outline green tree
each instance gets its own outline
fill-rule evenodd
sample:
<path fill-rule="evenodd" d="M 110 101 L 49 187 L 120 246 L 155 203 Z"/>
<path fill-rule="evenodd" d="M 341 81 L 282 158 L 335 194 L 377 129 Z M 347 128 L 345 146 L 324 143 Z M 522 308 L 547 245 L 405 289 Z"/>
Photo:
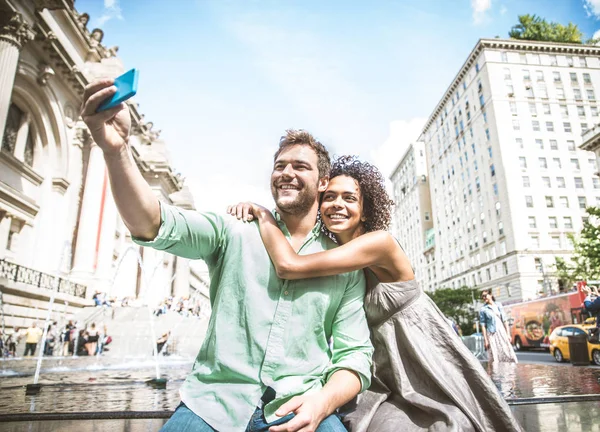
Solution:
<path fill-rule="evenodd" d="M 463 335 L 467 336 L 474 333 L 473 324 L 473 320 L 478 316 L 473 306 L 473 298 L 478 298 L 479 290 L 464 286 L 456 289 L 450 288 L 445 288 L 437 289 L 435 292 L 427 293 L 446 317 L 453 318 L 460 327 Z"/>
<path fill-rule="evenodd" d="M 600 207 L 589 207 L 585 210 L 588 214 L 588 218 L 578 236 L 570 235 L 574 246 L 574 251 L 570 261 L 559 258 L 556 261 L 556 272 L 558 277 L 566 282 L 569 286 L 574 282 L 578 280 L 596 280 L 600 279 Z"/>
<path fill-rule="evenodd" d="M 511 28 L 509 32 L 509 37 L 515 39 L 555 42 L 583 44 L 583 34 L 579 29 L 577 25 L 570 23 L 565 26 L 559 23 L 549 22 L 539 16 L 526 14 L 518 16 L 519 23 Z M 593 41 L 591 39 L 588 43 Z"/>

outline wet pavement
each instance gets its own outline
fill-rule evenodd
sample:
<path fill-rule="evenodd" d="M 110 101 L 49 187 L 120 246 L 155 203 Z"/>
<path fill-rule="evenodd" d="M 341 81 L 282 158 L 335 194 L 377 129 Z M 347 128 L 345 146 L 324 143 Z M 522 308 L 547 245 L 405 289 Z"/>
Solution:
<path fill-rule="evenodd" d="M 145 383 L 155 377 L 154 361 L 146 359 L 67 358 L 46 359 L 40 375 L 41 393 L 31 396 L 25 394 L 25 385 L 32 383 L 35 370 L 35 360 L 0 360 L 0 430 L 25 431 L 75 430 L 79 431 L 94 430 L 131 430 L 158 431 L 164 420 L 158 419 L 122 418 L 127 413 L 137 412 L 165 418 L 179 403 L 178 389 L 191 369 L 193 361 L 187 358 L 161 358 L 161 375 L 168 378 L 167 389 L 155 389 Z M 483 363 L 499 391 L 506 398 L 517 418 L 526 431 L 600 431 L 600 368 L 565 365 L 528 364 L 506 365 L 492 369 Z M 8 414 L 34 418 L 55 413 L 77 413 L 110 412 L 121 413 L 121 419 L 93 420 L 94 429 L 88 429 L 89 422 L 75 419 L 37 421 L 16 421 L 6 422 Z"/>

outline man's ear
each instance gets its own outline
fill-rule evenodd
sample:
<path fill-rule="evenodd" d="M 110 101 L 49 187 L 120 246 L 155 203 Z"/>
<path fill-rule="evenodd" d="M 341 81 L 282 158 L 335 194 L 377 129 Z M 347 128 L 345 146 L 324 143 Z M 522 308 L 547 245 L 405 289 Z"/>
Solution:
<path fill-rule="evenodd" d="M 318 188 L 318 192 L 324 192 L 327 188 L 329 181 L 329 177 L 323 177 L 319 179 Z"/>

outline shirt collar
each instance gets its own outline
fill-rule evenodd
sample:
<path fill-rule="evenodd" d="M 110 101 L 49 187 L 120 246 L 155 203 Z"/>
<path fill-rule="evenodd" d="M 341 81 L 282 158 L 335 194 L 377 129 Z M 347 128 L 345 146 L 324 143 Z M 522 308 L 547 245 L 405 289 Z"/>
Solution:
<path fill-rule="evenodd" d="M 272 213 L 279 227 L 285 232 L 288 233 L 287 227 L 281 216 L 277 210 L 273 208 Z M 311 231 L 311 236 L 314 238 L 318 237 L 321 232 L 322 221 L 318 217 L 315 225 Z M 282 229 L 285 227 L 285 230 Z"/>

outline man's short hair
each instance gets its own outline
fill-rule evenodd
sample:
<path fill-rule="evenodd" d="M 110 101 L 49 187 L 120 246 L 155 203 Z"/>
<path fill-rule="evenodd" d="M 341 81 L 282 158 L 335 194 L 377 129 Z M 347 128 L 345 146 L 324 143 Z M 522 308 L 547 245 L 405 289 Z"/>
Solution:
<path fill-rule="evenodd" d="M 308 132 L 304 130 L 288 129 L 285 136 L 282 136 L 279 143 L 279 148 L 274 156 L 274 161 L 276 160 L 283 150 L 295 145 L 305 145 L 314 150 L 318 157 L 318 164 L 319 178 L 328 177 L 330 173 L 331 165 L 330 157 L 328 152 L 324 145 L 317 140 Z"/>

